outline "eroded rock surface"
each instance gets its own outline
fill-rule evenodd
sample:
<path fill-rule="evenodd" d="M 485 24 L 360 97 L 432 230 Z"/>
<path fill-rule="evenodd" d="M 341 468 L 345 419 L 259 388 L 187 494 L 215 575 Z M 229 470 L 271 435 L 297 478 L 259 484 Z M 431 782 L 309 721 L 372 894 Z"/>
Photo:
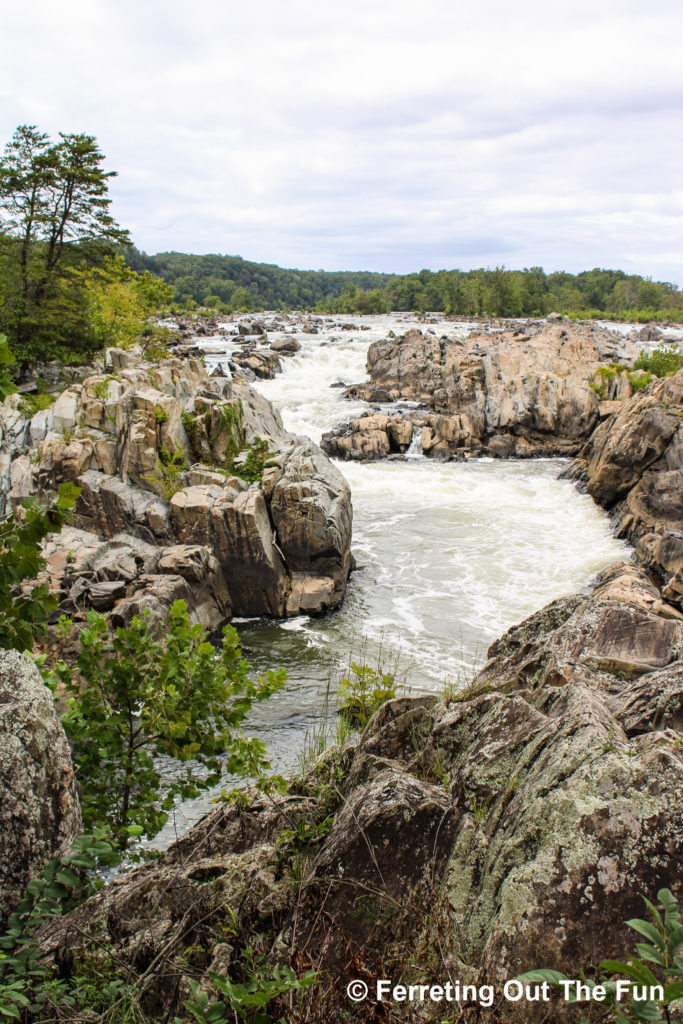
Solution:
<path fill-rule="evenodd" d="M 69 745 L 57 714 L 53 698 L 31 658 L 12 650 L 0 650 L 0 926 L 22 895 L 27 884 L 51 858 L 65 852 L 81 831 L 81 817 Z"/>
<path fill-rule="evenodd" d="M 577 454 L 601 416 L 600 399 L 590 384 L 598 370 L 623 359 L 633 359 L 639 354 L 636 345 L 600 327 L 548 319 L 546 323 L 509 328 L 499 333 L 474 334 L 463 340 L 413 329 L 401 337 L 373 343 L 368 350 L 369 383 L 349 387 L 348 395 L 377 403 L 418 402 L 423 408 L 369 413 L 324 436 L 323 449 L 338 458 L 371 459 L 405 451 L 414 440 L 425 454 L 446 459 L 485 454 L 496 457 L 563 456 Z"/>
<path fill-rule="evenodd" d="M 46 549 L 50 584 L 62 592 L 65 612 L 90 607 L 111 612 L 114 622 L 125 622 L 143 607 L 162 617 L 174 599 L 186 600 L 192 617 L 214 631 L 233 614 L 281 616 L 323 612 L 341 603 L 350 567 L 351 514 L 350 491 L 342 476 L 314 444 L 286 433 L 278 413 L 244 381 L 208 373 L 198 358 L 173 359 L 160 364 L 143 363 L 134 353 L 113 349 L 107 353 L 106 372 L 90 376 L 66 389 L 49 409 L 25 420 L 18 396 L 11 396 L 0 409 L 0 482 L 6 507 L 14 507 L 31 494 L 47 501 L 63 481 L 73 481 L 81 490 L 72 529 L 51 540 Z M 260 442 L 267 444 L 267 469 L 251 484 L 240 477 Z"/>
<path fill-rule="evenodd" d="M 654 569 L 662 577 L 664 597 L 679 607 L 683 607 L 683 371 L 679 371 L 675 376 L 654 381 L 645 389 L 619 405 L 618 411 L 596 429 L 568 472 L 569 476 L 579 482 L 598 503 L 610 511 L 615 521 L 615 532 L 634 543 L 638 560 Z"/>

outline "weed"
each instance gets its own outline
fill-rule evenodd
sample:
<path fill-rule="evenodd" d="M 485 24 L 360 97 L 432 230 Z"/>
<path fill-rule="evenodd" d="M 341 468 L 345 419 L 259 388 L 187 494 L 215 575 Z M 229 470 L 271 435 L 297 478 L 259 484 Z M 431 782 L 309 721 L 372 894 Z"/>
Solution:
<path fill-rule="evenodd" d="M 106 400 L 110 382 L 110 378 L 104 378 L 94 384 L 93 389 L 94 394 L 102 401 Z"/>
<path fill-rule="evenodd" d="M 387 701 L 396 697 L 397 687 L 395 680 L 395 672 L 384 672 L 381 666 L 374 668 L 368 665 L 351 662 L 349 676 L 343 677 L 339 684 L 339 712 L 351 727 L 362 731 L 375 711 Z"/>

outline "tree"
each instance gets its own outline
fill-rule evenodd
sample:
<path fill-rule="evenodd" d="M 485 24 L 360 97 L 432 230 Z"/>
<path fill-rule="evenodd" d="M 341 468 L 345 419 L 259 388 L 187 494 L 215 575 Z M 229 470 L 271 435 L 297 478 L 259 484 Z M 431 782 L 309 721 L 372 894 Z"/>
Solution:
<path fill-rule="evenodd" d="M 236 631 L 229 626 L 224 627 L 222 649 L 218 656 L 202 626 L 190 623 L 185 603 L 176 601 L 160 631 L 154 629 L 149 617 L 135 617 L 129 626 L 110 633 L 105 618 L 90 611 L 87 626 L 79 635 L 80 649 L 75 676 L 63 662 L 57 666 L 57 675 L 69 696 L 62 721 L 70 741 L 80 789 L 85 830 L 108 823 L 120 848 L 125 850 L 131 835 L 155 836 L 165 822 L 176 798 L 187 799 L 218 783 L 224 770 L 237 775 L 257 775 L 268 767 L 263 743 L 238 732 L 254 702 L 268 698 L 285 683 L 285 671 L 267 672 L 254 681 L 248 677 L 246 662 L 242 659 Z M 63 629 L 68 633 L 73 625 L 63 619 Z M 185 766 L 173 766 L 171 758 Z"/>
<path fill-rule="evenodd" d="M 89 352 L 95 343 L 87 328 L 87 303 L 84 284 L 77 271 L 102 264 L 103 258 L 112 252 L 112 246 L 128 243 L 128 233 L 118 226 L 109 211 L 108 182 L 116 173 L 102 170 L 103 156 L 93 135 L 60 133 L 60 142 L 53 143 L 33 125 L 20 125 L 5 148 L 0 165 L 0 281 L 5 305 L 0 302 L 0 323 L 8 334 L 11 348 L 18 359 L 26 360 Z"/>

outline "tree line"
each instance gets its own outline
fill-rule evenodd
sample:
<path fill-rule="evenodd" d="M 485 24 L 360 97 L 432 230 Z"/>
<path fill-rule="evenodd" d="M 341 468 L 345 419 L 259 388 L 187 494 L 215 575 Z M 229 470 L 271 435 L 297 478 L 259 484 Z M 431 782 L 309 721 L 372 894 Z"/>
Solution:
<path fill-rule="evenodd" d="M 247 261 L 237 256 L 199 255 L 169 252 L 149 256 L 131 246 L 126 253 L 127 265 L 136 271 L 156 274 L 173 287 L 175 303 L 191 309 L 196 305 L 226 312 L 271 309 L 302 309 L 333 313 L 382 313 L 392 311 L 435 311 L 464 316 L 543 316 L 552 311 L 597 318 L 683 320 L 683 293 L 676 285 L 616 270 L 594 269 L 576 274 L 565 272 L 545 273 L 540 266 L 511 271 L 499 266 L 492 269 L 421 271 L 406 275 L 352 272 L 303 271 Z"/>

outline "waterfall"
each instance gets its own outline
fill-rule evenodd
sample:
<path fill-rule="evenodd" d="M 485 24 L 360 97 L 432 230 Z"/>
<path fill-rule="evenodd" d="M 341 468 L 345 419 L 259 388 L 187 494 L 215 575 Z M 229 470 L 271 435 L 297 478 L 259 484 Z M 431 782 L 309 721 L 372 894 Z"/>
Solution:
<path fill-rule="evenodd" d="M 421 442 L 421 438 L 422 428 L 418 426 L 414 426 L 410 444 L 405 454 L 405 458 L 421 458 L 423 454 Z"/>

